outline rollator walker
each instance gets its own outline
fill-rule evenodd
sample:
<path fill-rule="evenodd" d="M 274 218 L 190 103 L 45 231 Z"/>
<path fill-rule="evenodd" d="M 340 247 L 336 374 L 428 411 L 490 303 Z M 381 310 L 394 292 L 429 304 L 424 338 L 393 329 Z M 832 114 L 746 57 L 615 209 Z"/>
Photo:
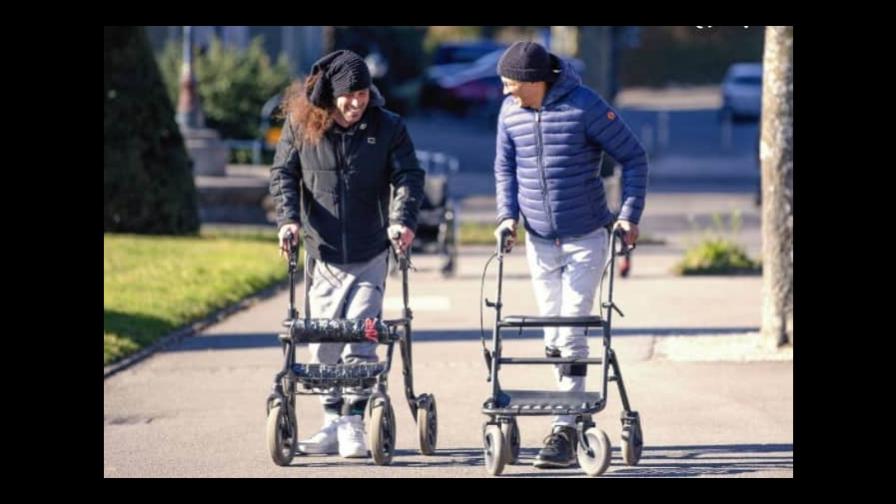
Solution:
<path fill-rule="evenodd" d="M 635 246 L 627 247 L 622 240 L 622 231 L 617 229 L 612 232 L 604 275 L 609 267 L 608 301 L 599 303 L 602 315 L 573 317 L 547 317 L 520 315 L 502 316 L 502 296 L 503 262 L 509 230 L 505 230 L 500 236 L 496 253 L 489 260 L 497 257 L 498 263 L 496 302 L 485 301 L 485 305 L 496 310 L 491 351 L 487 348 L 483 338 L 483 350 L 491 384 L 491 396 L 483 403 L 482 412 L 489 417 L 482 427 L 486 469 L 493 475 L 501 474 L 506 464 L 514 464 L 519 459 L 520 437 L 516 416 L 561 415 L 576 415 L 577 459 L 581 468 L 590 476 L 599 476 L 608 468 L 611 457 L 611 445 L 607 434 L 596 426 L 592 419 L 593 415 L 603 410 L 606 404 L 608 382 L 616 381 L 622 402 L 622 457 L 627 465 L 636 465 L 640 459 L 643 443 L 639 414 L 631 409 L 616 356 L 611 347 L 611 322 L 613 310 L 624 316 L 613 300 L 614 265 L 617 254 L 628 254 Z M 546 327 L 582 327 L 587 338 L 589 328 L 602 327 L 602 353 L 600 357 L 578 358 L 564 358 L 556 354 L 538 358 L 503 357 L 502 331 L 517 329 L 521 335 L 524 328 L 542 328 Z M 503 365 L 600 365 L 602 381 L 600 391 L 571 392 L 503 389 L 499 380 L 499 371 Z"/>
<path fill-rule="evenodd" d="M 304 281 L 305 285 L 305 317 L 300 317 L 295 307 L 295 280 L 299 248 L 292 246 L 293 237 L 289 234 L 286 238 L 288 246 L 290 296 L 287 319 L 282 322 L 289 332 L 278 334 L 285 358 L 282 370 L 276 375 L 266 403 L 267 418 L 266 441 L 273 461 L 280 466 L 289 465 L 296 453 L 298 434 L 296 395 L 322 395 L 348 387 L 360 387 L 370 395 L 366 411 L 368 444 L 374 464 L 389 465 L 396 450 L 396 424 L 393 408 L 387 390 L 387 379 L 391 367 L 394 344 L 398 343 L 401 352 L 405 394 L 412 415 L 416 421 L 420 453 L 431 456 L 435 450 L 437 438 L 437 414 L 435 398 L 432 394 L 415 395 L 413 390 L 411 312 L 408 306 L 408 270 L 410 263 L 408 254 L 393 252 L 402 274 L 403 318 L 387 320 L 379 318 L 356 319 L 311 319 L 309 295 L 314 260 L 305 253 Z M 387 346 L 385 360 L 379 362 L 335 365 L 296 362 L 296 345 L 307 343 L 338 343 L 371 342 Z"/>

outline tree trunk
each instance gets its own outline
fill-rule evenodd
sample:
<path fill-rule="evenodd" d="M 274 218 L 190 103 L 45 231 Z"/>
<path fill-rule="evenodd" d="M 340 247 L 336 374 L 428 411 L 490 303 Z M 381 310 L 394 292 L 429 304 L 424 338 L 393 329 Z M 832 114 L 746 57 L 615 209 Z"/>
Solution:
<path fill-rule="evenodd" d="M 328 54 L 336 50 L 336 39 L 335 26 L 323 26 L 322 32 L 323 46 L 323 53 L 321 56 Z"/>
<path fill-rule="evenodd" d="M 793 27 L 766 27 L 763 66 L 762 116 L 760 149 L 762 192 L 763 284 L 762 338 L 763 345 L 770 348 L 793 344 Z"/>

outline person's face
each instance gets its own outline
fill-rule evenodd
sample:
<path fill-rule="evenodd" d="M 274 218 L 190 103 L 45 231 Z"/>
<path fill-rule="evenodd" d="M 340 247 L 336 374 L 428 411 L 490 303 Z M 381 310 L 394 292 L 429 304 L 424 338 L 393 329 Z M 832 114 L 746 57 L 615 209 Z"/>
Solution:
<path fill-rule="evenodd" d="M 345 124 L 350 125 L 360 120 L 369 102 L 369 88 L 341 95 L 336 98 L 335 104 L 336 108 L 335 113 L 338 119 L 340 117 Z"/>
<path fill-rule="evenodd" d="M 535 104 L 538 91 L 538 83 L 532 82 L 522 82 L 502 77 L 501 79 L 503 86 L 503 94 L 513 96 L 516 105 L 523 107 L 530 107 Z"/>

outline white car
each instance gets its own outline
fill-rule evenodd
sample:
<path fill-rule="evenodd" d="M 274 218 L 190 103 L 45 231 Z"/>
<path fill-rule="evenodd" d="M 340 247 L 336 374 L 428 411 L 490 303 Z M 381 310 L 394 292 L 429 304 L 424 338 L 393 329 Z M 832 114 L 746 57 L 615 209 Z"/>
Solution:
<path fill-rule="evenodd" d="M 735 63 L 728 69 L 722 83 L 722 116 L 729 116 L 733 119 L 746 118 L 757 118 L 761 115 L 762 101 L 762 63 Z"/>

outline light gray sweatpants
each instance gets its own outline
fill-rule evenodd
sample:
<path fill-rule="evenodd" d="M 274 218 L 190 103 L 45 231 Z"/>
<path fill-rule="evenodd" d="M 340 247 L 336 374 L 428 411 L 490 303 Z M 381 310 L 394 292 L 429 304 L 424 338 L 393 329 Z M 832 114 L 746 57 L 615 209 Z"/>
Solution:
<path fill-rule="evenodd" d="M 308 297 L 311 318 L 351 319 L 381 316 L 387 267 L 388 248 L 369 261 L 359 263 L 333 264 L 306 258 L 306 269 L 312 261 L 314 265 Z M 310 343 L 311 363 L 335 364 L 339 363 L 348 364 L 377 361 L 376 343 Z M 344 399 L 353 414 L 360 414 L 366 402 L 367 397 L 362 390 L 355 388 L 345 388 Z M 339 392 L 320 396 L 324 409 L 334 413 L 342 408 L 343 398 Z"/>
<path fill-rule="evenodd" d="M 526 252 L 536 300 L 541 316 L 584 316 L 591 315 L 597 288 L 601 278 L 607 253 L 608 233 L 605 228 L 600 228 L 586 235 L 554 241 L 533 237 L 531 233 L 526 233 Z M 553 352 L 559 350 L 561 357 L 588 357 L 589 349 L 583 328 L 560 327 L 556 328 L 544 328 L 545 347 Z M 560 391 L 584 392 L 585 376 L 567 376 L 561 372 L 561 366 L 555 366 L 555 375 Z M 575 426 L 575 417 L 570 415 L 554 416 L 553 425 Z"/>

